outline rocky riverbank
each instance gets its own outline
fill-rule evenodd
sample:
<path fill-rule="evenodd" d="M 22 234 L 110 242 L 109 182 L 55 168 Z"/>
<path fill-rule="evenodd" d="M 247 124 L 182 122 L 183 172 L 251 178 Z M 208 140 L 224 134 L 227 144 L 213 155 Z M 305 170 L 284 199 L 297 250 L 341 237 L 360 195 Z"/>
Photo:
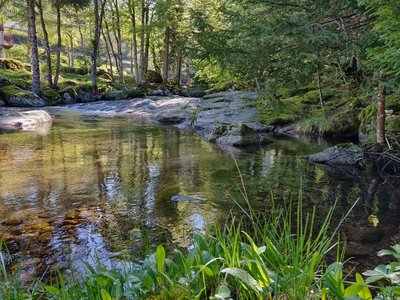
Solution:
<path fill-rule="evenodd" d="M 137 98 L 124 100 L 106 101 L 101 101 L 90 103 L 81 103 L 60 107 L 60 109 L 65 109 L 79 111 L 83 113 L 104 115 L 117 114 L 130 115 L 147 117 L 158 122 L 175 126 L 181 128 L 193 128 L 197 134 L 207 141 L 223 145 L 238 147 L 259 144 L 264 144 L 268 142 L 265 133 L 270 132 L 274 126 L 263 125 L 260 121 L 258 109 L 254 102 L 258 96 L 257 93 L 232 91 L 234 92 L 223 92 L 210 95 L 203 98 L 194 98 L 175 96 L 168 97 L 156 96 L 150 96 L 143 98 Z"/>

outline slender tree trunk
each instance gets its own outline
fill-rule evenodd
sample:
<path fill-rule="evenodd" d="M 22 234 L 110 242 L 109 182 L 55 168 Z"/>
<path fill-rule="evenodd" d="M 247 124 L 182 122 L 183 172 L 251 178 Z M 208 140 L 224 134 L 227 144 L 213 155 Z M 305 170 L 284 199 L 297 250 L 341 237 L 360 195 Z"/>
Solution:
<path fill-rule="evenodd" d="M 118 59 L 118 56 L 114 49 L 113 42 L 111 38 L 110 31 L 110 29 L 107 21 L 105 20 L 104 19 L 104 24 L 106 28 L 106 30 L 109 46 L 112 54 L 115 61 L 115 65 L 117 69 L 118 75 L 120 72 L 120 67 Z"/>
<path fill-rule="evenodd" d="M 378 95 L 377 106 L 377 122 L 376 127 L 377 143 L 380 145 L 384 146 L 386 142 L 385 135 L 385 108 L 386 88 L 382 86 L 380 94 Z"/>
<path fill-rule="evenodd" d="M 92 39 L 92 43 L 91 66 L 92 87 L 92 91 L 93 95 L 97 94 L 98 90 L 97 83 L 97 60 L 99 44 L 100 37 L 100 33 L 102 22 L 104 15 L 106 0 L 102 0 L 102 2 L 100 2 L 100 12 L 99 9 L 99 0 L 93 0 L 94 7 L 93 5 L 95 20 L 95 27 L 94 34 Z"/>
<path fill-rule="evenodd" d="M 57 0 L 56 4 L 57 24 L 57 40 L 56 59 L 55 74 L 53 84 L 54 84 L 54 88 L 57 89 L 58 87 L 59 76 L 60 72 L 61 54 L 62 39 L 61 34 L 61 5 L 60 0 Z"/>
<path fill-rule="evenodd" d="M 325 107 L 324 106 L 323 96 L 322 89 L 321 80 L 321 76 L 319 66 L 317 63 L 317 82 L 319 93 L 319 99 L 321 108 Z"/>
<path fill-rule="evenodd" d="M 152 12 L 151 18 L 151 22 L 149 22 L 149 7 L 147 7 L 146 14 L 146 40 L 144 54 L 144 61 L 142 65 L 142 74 L 143 78 L 146 78 L 147 74 L 148 67 L 149 61 L 149 57 L 150 39 L 150 33 L 151 35 L 150 29 L 148 25 L 152 22 L 153 17 L 153 13 Z"/>
<path fill-rule="evenodd" d="M 76 6 L 75 11 L 75 15 L 77 25 L 78 23 L 78 28 L 80 39 L 80 47 L 83 47 L 84 45 L 84 41 L 81 25 L 79 18 L 78 12 L 78 8 Z"/>
<path fill-rule="evenodd" d="M 32 92 L 39 94 L 41 90 L 40 83 L 40 75 L 39 58 L 38 51 L 37 38 L 35 18 L 35 5 L 34 0 L 27 0 L 28 14 L 29 15 L 28 22 L 29 40 L 31 45 L 32 55 L 31 59 L 32 63 Z"/>
<path fill-rule="evenodd" d="M 134 61 L 133 56 L 133 40 L 131 40 L 130 45 L 130 71 L 133 77 L 134 73 L 134 64 L 133 59 Z"/>
<path fill-rule="evenodd" d="M 175 79 L 176 83 L 180 86 L 181 80 L 182 64 L 182 56 L 179 52 L 177 59 L 176 66 L 176 70 Z"/>
<path fill-rule="evenodd" d="M 52 68 L 51 53 L 51 49 L 50 47 L 48 34 L 44 18 L 42 2 L 42 0 L 38 0 L 38 5 L 39 13 L 43 35 L 44 46 L 46 53 L 47 74 L 47 81 L 49 86 L 53 86 L 52 75 Z"/>
<path fill-rule="evenodd" d="M 170 39 L 170 34 L 171 34 L 169 25 L 167 26 L 165 30 L 164 43 L 164 47 L 163 66 L 163 81 L 164 85 L 168 80 L 169 66 L 169 57 Z"/>
<path fill-rule="evenodd" d="M 139 72 L 140 84 L 144 78 L 143 73 L 143 66 L 145 62 L 145 31 L 148 24 L 146 22 L 146 4 L 145 0 L 141 0 L 141 22 L 140 41 L 140 57 L 139 61 L 140 61 Z"/>
<path fill-rule="evenodd" d="M 137 36 L 136 15 L 135 3 L 134 0 L 129 0 L 128 5 L 129 3 L 130 18 L 131 16 L 132 32 L 133 52 L 133 61 L 135 73 L 135 76 L 136 84 L 140 84 L 141 80 L 139 72 L 138 59 L 138 49 Z"/>
<path fill-rule="evenodd" d="M 122 39 L 120 21 L 120 14 L 119 9 L 118 0 L 114 0 L 113 2 L 114 6 L 116 26 L 116 30 L 114 32 L 117 44 L 118 59 L 119 63 L 119 75 L 120 79 L 122 82 L 124 81 L 123 76 L 123 63 L 122 44 Z"/>
<path fill-rule="evenodd" d="M 103 28 L 102 29 L 102 35 L 106 46 L 106 50 L 109 63 L 110 67 L 111 78 L 112 77 L 113 79 L 113 64 L 111 55 L 110 51 L 110 47 L 109 45 L 105 34 Z"/>
<path fill-rule="evenodd" d="M 158 64 L 157 59 L 155 48 L 155 47 L 153 44 L 151 48 L 153 61 L 154 68 L 156 72 L 160 73 L 161 71 L 160 65 Z"/>
<path fill-rule="evenodd" d="M 71 63 L 71 67 L 74 67 L 75 58 L 74 57 L 74 45 L 73 38 L 72 34 L 68 37 L 70 37 L 70 51 Z"/>

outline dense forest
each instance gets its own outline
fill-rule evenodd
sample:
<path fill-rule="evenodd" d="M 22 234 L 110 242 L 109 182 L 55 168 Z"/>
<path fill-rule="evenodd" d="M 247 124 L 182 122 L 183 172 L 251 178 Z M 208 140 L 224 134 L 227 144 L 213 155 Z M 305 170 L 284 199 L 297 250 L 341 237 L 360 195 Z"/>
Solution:
<path fill-rule="evenodd" d="M 17 91 L 28 87 L 27 78 L 33 92 L 46 99 L 46 104 L 68 103 L 71 97 L 84 101 L 100 99 L 120 99 L 145 94 L 149 83 L 155 82 L 185 95 L 196 95 L 199 90 L 249 89 L 259 91 L 261 96 L 257 104 L 266 123 L 281 125 L 302 119 L 300 131 L 325 135 L 355 135 L 360 126 L 371 141 L 375 139 L 367 129 L 378 111 L 377 142 L 385 145 L 385 97 L 387 109 L 393 113 L 386 122 L 390 131 L 398 131 L 399 120 L 397 115 L 399 99 L 396 93 L 398 87 L 399 23 L 398 16 L 399 4 L 395 1 L 364 0 L 322 1 L 201 1 L 145 1 L 37 1 L 5 1 L 1 3 L 1 18 L 6 34 L 13 37 L 13 47 L 2 51 L 8 58 L 2 63 L 6 69 L 22 70 L 16 73 L 4 69 L 2 78 L 12 84 L 2 90 L 4 100 Z M 347 124 L 341 124 L 344 116 L 351 119 Z"/>
<path fill-rule="evenodd" d="M 0 299 L 366 299 L 399 299 L 400 295 L 400 172 L 400 0 L 0 0 Z"/>

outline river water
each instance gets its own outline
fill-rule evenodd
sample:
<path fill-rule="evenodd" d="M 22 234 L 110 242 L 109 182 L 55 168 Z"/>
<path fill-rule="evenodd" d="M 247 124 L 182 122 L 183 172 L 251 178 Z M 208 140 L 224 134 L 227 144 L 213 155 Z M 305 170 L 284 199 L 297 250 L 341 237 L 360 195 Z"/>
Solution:
<path fill-rule="evenodd" d="M 107 267 L 125 257 L 139 258 L 149 249 L 160 242 L 179 247 L 189 247 L 193 231 L 205 232 L 213 223 L 222 224 L 231 210 L 238 211 L 238 204 L 245 204 L 240 189 L 240 177 L 233 158 L 238 162 L 252 206 L 264 210 L 270 206 L 272 193 L 276 202 L 287 202 L 296 197 L 301 187 L 305 208 L 316 206 L 318 215 L 324 215 L 337 200 L 338 219 L 359 198 L 359 202 L 345 222 L 341 237 L 349 243 L 348 256 L 356 256 L 353 265 L 374 261 L 378 250 L 400 241 L 399 229 L 400 189 L 397 181 L 378 179 L 368 167 L 362 172 L 353 169 L 338 171 L 309 163 L 301 157 L 321 150 L 330 144 L 325 141 L 273 138 L 273 142 L 266 146 L 242 150 L 221 148 L 201 140 L 194 132 L 161 125 L 144 119 L 123 116 L 103 117 L 75 114 L 69 111 L 51 111 L 56 120 L 49 132 L 0 132 L 0 233 L 8 245 L 9 262 L 14 261 L 12 268 L 22 270 L 21 278 L 28 281 L 49 272 L 55 268 L 82 267 L 82 262 L 100 260 Z"/>

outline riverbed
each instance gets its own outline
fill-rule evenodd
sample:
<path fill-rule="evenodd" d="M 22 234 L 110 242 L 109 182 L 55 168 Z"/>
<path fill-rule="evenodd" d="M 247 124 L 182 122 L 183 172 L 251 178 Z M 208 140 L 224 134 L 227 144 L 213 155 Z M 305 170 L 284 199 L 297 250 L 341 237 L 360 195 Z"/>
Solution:
<path fill-rule="evenodd" d="M 67 270 L 71 268 L 84 269 L 83 262 L 94 263 L 98 260 L 107 266 L 117 264 L 127 258 L 141 258 L 146 251 L 161 242 L 172 247 L 190 247 L 192 232 L 207 232 L 215 224 L 222 225 L 232 211 L 238 213 L 238 205 L 244 206 L 240 176 L 235 160 L 238 164 L 252 206 L 268 213 L 273 195 L 275 202 L 287 205 L 291 200 L 295 201 L 301 188 L 305 210 L 316 206 L 317 215 L 322 216 L 337 202 L 337 212 L 333 227 L 358 198 L 358 203 L 345 223 L 342 232 L 342 237 L 349 245 L 348 256 L 357 257 L 350 265 L 364 264 L 367 268 L 378 262 L 376 255 L 377 251 L 399 242 L 400 184 L 392 180 L 380 180 L 368 167 L 361 171 L 356 169 L 338 170 L 316 165 L 302 159 L 306 155 L 320 151 L 333 143 L 329 141 L 270 137 L 272 144 L 243 148 L 243 149 L 216 145 L 203 140 L 190 128 L 181 129 L 157 123 L 144 117 L 84 114 L 66 109 L 50 109 L 55 121 L 49 130 L 40 132 L 0 132 L 0 231 L 8 245 L 9 261 L 14 269 L 22 269 L 21 277 L 27 281 L 57 269 Z M 368 192 L 373 185 L 377 188 L 372 196 Z"/>

